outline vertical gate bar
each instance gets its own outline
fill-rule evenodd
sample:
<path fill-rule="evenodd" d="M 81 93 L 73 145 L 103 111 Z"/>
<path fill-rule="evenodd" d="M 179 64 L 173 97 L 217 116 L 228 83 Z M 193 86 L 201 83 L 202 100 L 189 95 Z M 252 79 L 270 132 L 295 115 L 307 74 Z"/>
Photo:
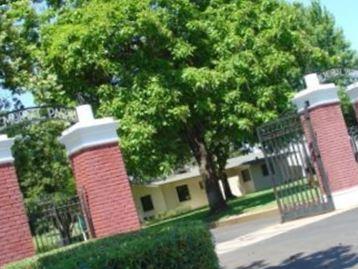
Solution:
<path fill-rule="evenodd" d="M 28 210 L 27 213 L 28 211 L 28 215 L 29 223 L 30 227 L 32 236 L 33 237 L 35 238 L 36 250 L 39 248 L 39 241 L 36 233 L 36 229 L 33 222 L 33 214 L 32 212 Z"/>
<path fill-rule="evenodd" d="M 84 216 L 85 220 L 89 235 L 90 238 L 94 238 L 96 237 L 95 235 L 94 228 L 92 222 L 91 216 L 90 215 L 89 208 L 87 202 L 87 195 L 85 189 L 82 188 L 79 192 L 80 196 L 80 201 L 82 212 Z"/>
<path fill-rule="evenodd" d="M 280 149 L 280 153 L 281 153 L 278 157 L 280 161 L 280 163 L 285 175 L 286 175 L 287 183 L 287 191 L 289 195 L 289 197 L 292 202 L 293 207 L 296 208 L 297 204 L 297 199 L 295 196 L 295 195 L 291 179 L 291 175 L 289 170 L 287 166 L 287 162 L 286 149 L 285 151 L 286 146 L 285 143 L 284 138 L 282 135 L 281 138 L 277 139 L 277 144 L 279 145 Z"/>
<path fill-rule="evenodd" d="M 267 167 L 268 168 L 272 183 L 273 187 L 274 194 L 276 198 L 276 200 L 279 210 L 281 218 L 281 221 L 285 221 L 283 219 L 283 210 L 280 199 L 279 198 L 277 190 L 277 186 L 273 171 L 272 170 L 270 164 L 269 166 L 269 161 L 266 150 L 265 149 L 265 145 L 261 136 L 260 129 L 258 129 L 257 134 L 258 134 L 259 142 L 260 143 L 262 147 L 262 151 L 264 155 L 265 162 Z"/>
<path fill-rule="evenodd" d="M 312 189 L 308 184 L 308 177 L 311 176 L 309 175 L 314 176 L 313 168 L 314 169 L 315 169 L 311 159 L 311 157 L 307 150 L 307 143 L 306 138 L 304 135 L 300 137 L 300 139 L 302 147 L 303 155 L 304 153 L 303 160 L 303 165 L 307 167 L 307 168 L 305 171 L 306 175 L 306 179 L 307 183 L 306 184 L 306 188 L 307 188 L 309 193 L 313 200 L 313 202 L 317 203 L 320 202 L 320 198 L 315 195 L 315 193 Z"/>
<path fill-rule="evenodd" d="M 294 143 L 290 143 L 290 148 L 294 157 L 294 161 L 297 165 L 297 167 L 301 167 L 301 169 L 296 173 L 298 173 L 296 182 L 297 182 L 299 193 L 300 191 L 300 197 L 302 198 L 303 204 L 305 208 L 309 206 L 310 202 L 310 200 L 304 184 L 305 184 L 304 176 L 302 169 L 304 166 L 304 162 L 302 158 L 300 164 L 300 159 L 299 159 L 301 156 L 300 147 L 296 144 L 300 142 L 300 137 L 303 133 L 303 129 L 298 114 L 296 118 L 297 129 L 295 130 L 294 139 Z"/>
<path fill-rule="evenodd" d="M 295 125 L 290 125 L 290 130 L 288 134 L 285 138 L 287 144 L 285 148 L 285 153 L 287 161 L 285 163 L 286 168 L 289 172 L 290 174 L 290 181 L 292 186 L 291 189 L 292 195 L 294 198 L 296 202 L 296 207 L 300 209 L 301 209 L 304 202 L 301 196 L 299 185 L 297 182 L 297 177 L 295 169 L 288 163 L 290 163 L 294 164 L 295 162 L 292 156 L 295 153 L 291 151 L 291 144 L 293 139 L 294 141 L 294 136 L 297 131 L 296 120 L 296 115 L 292 115 L 294 116 L 291 116 L 290 121 Z"/>
<path fill-rule="evenodd" d="M 288 157 L 291 163 L 291 167 L 287 167 L 290 169 L 291 173 L 293 176 L 293 184 L 295 188 L 296 192 L 297 190 L 296 195 L 299 202 L 300 207 L 304 206 L 305 204 L 305 198 L 302 193 L 302 191 L 299 180 L 300 180 L 299 175 L 297 175 L 296 166 L 295 152 L 292 149 L 292 140 L 289 144 L 288 142 L 287 151 Z M 294 130 L 295 132 L 297 131 L 295 130 Z M 288 164 L 287 164 L 288 166 L 290 165 Z"/>
<path fill-rule="evenodd" d="M 55 206 L 53 201 L 51 201 L 50 209 L 51 207 L 50 213 L 52 218 L 54 222 L 54 223 L 58 221 L 56 217 Z M 56 236 L 55 238 L 56 234 L 58 238 L 61 239 L 60 233 L 59 232 L 55 233 L 52 232 L 51 234 L 52 242 L 54 245 L 58 242 L 56 242 Z"/>
<path fill-rule="evenodd" d="M 300 180 L 301 189 L 305 200 L 307 204 L 310 204 L 312 202 L 310 198 L 310 192 L 307 192 L 307 185 L 305 185 L 305 181 L 304 177 L 306 176 L 306 171 L 303 171 L 305 165 L 305 161 L 302 157 L 302 153 L 299 145 L 296 144 L 299 143 L 300 138 L 298 137 L 302 134 L 299 133 L 297 139 L 298 139 L 296 143 L 292 144 L 292 148 L 295 153 L 294 155 L 298 166 L 301 166 L 300 172 L 302 173 L 302 177 L 301 174 L 299 176 L 301 177 Z M 300 145 L 303 146 L 305 145 Z"/>
<path fill-rule="evenodd" d="M 286 137 L 281 137 L 282 152 L 284 157 L 281 159 L 283 160 L 282 165 L 287 173 L 289 181 L 289 188 L 291 195 L 292 198 L 294 202 L 295 207 L 299 206 L 301 204 L 300 201 L 298 194 L 297 196 L 296 188 L 295 179 L 294 181 L 295 176 L 290 168 L 288 163 L 289 159 L 288 145 L 286 145 Z M 288 136 L 289 136 L 290 133 L 289 133 L 285 135 Z"/>
<path fill-rule="evenodd" d="M 305 163 L 308 169 L 306 170 L 308 171 L 307 176 L 307 187 L 310 191 L 311 194 L 314 198 L 316 203 L 322 203 L 325 201 L 323 201 L 320 193 L 315 186 L 311 186 L 309 180 L 311 178 L 315 178 L 315 175 L 317 175 L 316 167 L 312 157 L 312 154 L 310 153 L 309 144 L 313 145 L 312 144 L 311 137 L 307 133 L 306 135 L 301 138 L 305 141 L 304 144 L 303 150 L 306 158 Z M 307 126 L 307 122 L 304 117 L 303 120 L 303 124 L 306 128 L 306 132 L 308 128 Z"/>
<path fill-rule="evenodd" d="M 309 104 L 310 103 L 306 102 L 304 114 L 305 116 L 305 120 L 307 120 L 308 131 L 310 138 L 312 141 L 313 148 L 316 155 L 316 160 L 318 169 L 323 182 L 322 181 L 324 191 L 327 197 L 327 198 L 329 205 L 327 206 L 334 208 L 334 205 L 331 193 L 330 187 L 328 183 L 328 177 L 324 168 L 323 161 L 322 163 L 320 152 L 316 138 L 310 118 L 309 109 Z"/>
<path fill-rule="evenodd" d="M 285 197 L 285 201 L 288 206 L 288 208 L 289 206 L 291 213 L 293 208 L 295 208 L 295 201 L 293 197 L 291 192 L 292 190 L 290 183 L 290 176 L 285 168 L 285 159 L 283 156 L 283 148 L 281 141 L 282 135 L 274 139 L 272 141 L 277 149 L 278 150 L 276 155 L 275 155 L 277 163 L 278 166 L 284 179 L 282 184 L 284 197 Z"/>
<path fill-rule="evenodd" d="M 299 162 L 297 158 L 297 153 L 294 148 L 294 144 L 296 143 L 296 138 L 294 133 L 293 139 L 293 143 L 289 143 L 288 150 L 288 151 L 290 155 L 290 159 L 293 165 L 293 169 L 292 167 L 293 172 L 295 175 L 295 184 L 297 188 L 298 194 L 298 196 L 301 202 L 299 203 L 304 206 L 306 203 L 307 202 L 305 198 L 304 191 L 303 189 L 302 191 L 301 176 L 298 172 L 297 169 L 298 165 L 299 167 Z M 298 130 L 295 130 L 295 134 L 297 131 Z"/>
<path fill-rule="evenodd" d="M 276 146 L 273 142 L 275 138 L 270 140 L 266 142 L 269 143 L 272 147 L 273 153 L 271 157 L 272 161 L 276 164 L 275 166 L 277 167 L 277 171 L 280 175 L 280 179 L 279 190 L 279 199 L 282 201 L 284 212 L 285 213 L 289 210 L 290 206 L 290 205 L 287 201 L 286 190 L 284 182 L 284 175 L 281 168 L 280 167 L 279 160 L 278 162 L 277 155 Z"/>
<path fill-rule="evenodd" d="M 357 163 L 358 159 L 358 155 L 357 138 L 357 126 L 352 126 L 351 128 L 350 126 L 348 133 L 349 133 L 350 141 L 354 154 L 354 156 Z"/>
<path fill-rule="evenodd" d="M 282 154 L 282 151 L 279 142 L 279 137 L 278 137 L 273 140 L 271 140 L 271 142 L 277 150 L 275 153 L 275 157 L 277 165 L 283 180 L 281 184 L 283 197 L 285 204 L 290 211 L 294 206 L 293 200 L 291 196 L 289 183 L 288 176 L 283 166 L 281 158 Z"/>
<path fill-rule="evenodd" d="M 295 207 L 295 201 L 291 194 L 291 189 L 289 175 L 286 170 L 283 163 L 282 162 L 282 150 L 280 141 L 280 137 L 279 137 L 276 139 L 272 140 L 272 144 L 273 142 L 278 150 L 279 150 L 277 155 L 276 158 L 278 160 L 278 164 L 282 172 L 282 173 L 286 179 L 285 181 L 284 179 L 284 186 L 285 192 L 287 195 L 288 196 L 287 199 L 289 201 L 291 209 Z"/>

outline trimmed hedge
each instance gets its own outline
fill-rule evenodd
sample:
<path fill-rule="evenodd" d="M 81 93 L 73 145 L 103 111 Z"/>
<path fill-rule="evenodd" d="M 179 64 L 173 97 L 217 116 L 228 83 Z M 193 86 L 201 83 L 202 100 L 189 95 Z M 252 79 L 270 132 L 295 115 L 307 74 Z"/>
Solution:
<path fill-rule="evenodd" d="M 40 255 L 12 264 L 6 266 L 5 269 L 118 269 L 219 269 L 218 260 L 214 250 L 214 246 L 211 235 L 207 228 L 203 225 L 198 223 L 187 223 L 168 227 L 147 229 L 136 233 L 125 235 L 121 235 L 90 241 Z"/>

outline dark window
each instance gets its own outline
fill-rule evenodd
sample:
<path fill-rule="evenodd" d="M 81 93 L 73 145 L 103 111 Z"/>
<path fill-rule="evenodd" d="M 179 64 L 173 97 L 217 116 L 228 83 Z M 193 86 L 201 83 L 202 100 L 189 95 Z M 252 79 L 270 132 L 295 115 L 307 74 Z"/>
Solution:
<path fill-rule="evenodd" d="M 144 196 L 140 198 L 143 210 L 145 212 L 153 210 L 154 208 L 151 196 L 149 195 L 145 195 L 147 196 Z"/>
<path fill-rule="evenodd" d="M 261 167 L 263 177 L 264 176 L 268 176 L 269 174 L 268 168 L 266 164 L 262 164 Z"/>
<path fill-rule="evenodd" d="M 186 185 L 183 185 L 176 187 L 177 195 L 178 193 L 178 198 L 180 202 L 186 201 L 191 199 L 188 186 Z"/>
<path fill-rule="evenodd" d="M 248 169 L 246 169 L 241 172 L 242 176 L 244 182 L 247 182 L 251 180 L 251 178 L 250 173 Z"/>
<path fill-rule="evenodd" d="M 200 189 L 202 189 L 203 191 L 204 187 L 204 183 L 201 181 L 199 181 L 199 185 Z"/>

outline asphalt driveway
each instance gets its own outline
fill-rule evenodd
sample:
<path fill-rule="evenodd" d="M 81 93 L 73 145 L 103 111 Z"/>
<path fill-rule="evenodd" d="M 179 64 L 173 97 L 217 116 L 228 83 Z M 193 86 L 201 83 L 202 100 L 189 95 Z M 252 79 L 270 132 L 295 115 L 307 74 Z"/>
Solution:
<path fill-rule="evenodd" d="M 338 214 L 287 232 L 280 234 L 268 239 L 224 253 L 219 254 L 219 258 L 223 269 L 267 269 L 271 268 L 282 269 L 315 269 L 320 268 L 333 269 L 358 268 L 358 209 L 354 209 L 343 213 Z M 257 230 L 264 229 L 271 225 L 275 225 L 279 221 L 278 217 L 273 216 L 271 217 L 234 225 L 215 229 L 212 232 L 217 243 L 221 243 Z"/>

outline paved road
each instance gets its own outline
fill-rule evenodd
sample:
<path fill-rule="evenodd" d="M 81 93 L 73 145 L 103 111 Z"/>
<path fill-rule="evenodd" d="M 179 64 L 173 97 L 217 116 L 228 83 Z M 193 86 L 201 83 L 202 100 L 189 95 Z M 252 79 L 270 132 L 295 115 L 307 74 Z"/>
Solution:
<path fill-rule="evenodd" d="M 245 235 L 276 224 L 280 223 L 280 218 L 279 214 L 275 212 L 267 216 L 261 217 L 256 218 L 258 219 L 245 221 L 233 225 L 216 228 L 211 230 L 214 237 L 216 243 L 219 243 L 227 241 L 237 237 Z"/>
<path fill-rule="evenodd" d="M 319 268 L 330 269 L 358 268 L 358 208 L 305 226 L 271 238 L 236 250 L 219 256 L 223 269 L 317 269 Z M 258 220 L 248 223 L 219 228 L 212 231 L 217 242 L 222 242 L 257 230 L 277 222 L 274 217 L 264 220 Z"/>

